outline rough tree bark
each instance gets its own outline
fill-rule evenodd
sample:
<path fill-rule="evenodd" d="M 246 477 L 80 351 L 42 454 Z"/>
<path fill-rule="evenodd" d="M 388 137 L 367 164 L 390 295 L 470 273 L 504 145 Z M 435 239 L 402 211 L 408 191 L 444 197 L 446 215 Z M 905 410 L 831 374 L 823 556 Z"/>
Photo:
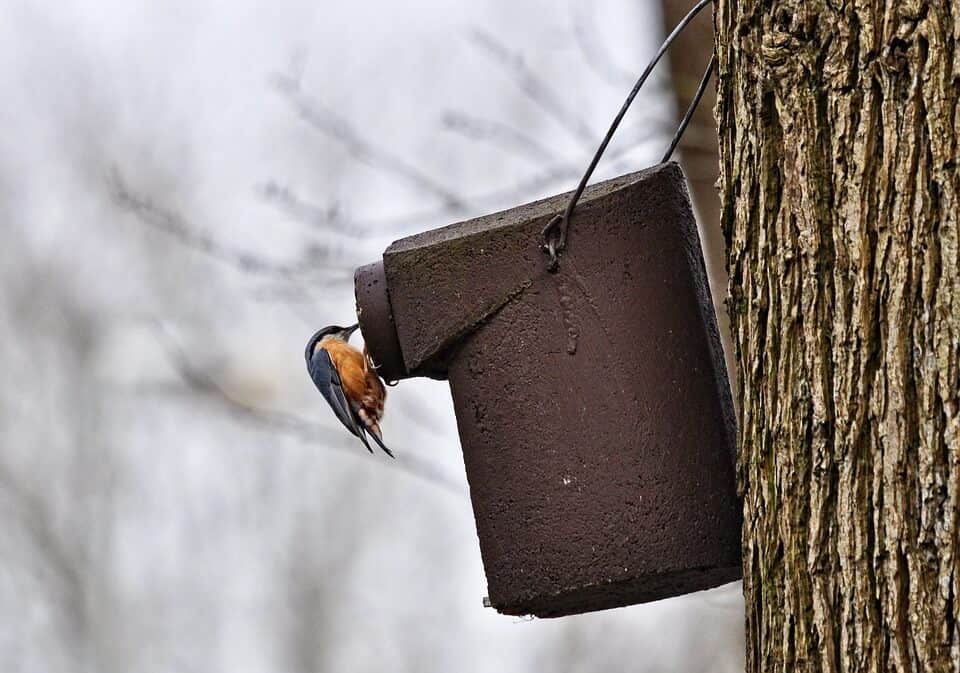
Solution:
<path fill-rule="evenodd" d="M 960 470 L 960 301 L 958 134 L 960 130 L 960 4 L 955 0 L 718 0 L 715 14 L 720 72 L 718 114 L 720 143 L 722 219 L 728 252 L 729 303 L 741 401 L 739 479 L 744 502 L 744 588 L 747 616 L 747 671 L 960 671 L 958 539 L 958 482 Z"/>

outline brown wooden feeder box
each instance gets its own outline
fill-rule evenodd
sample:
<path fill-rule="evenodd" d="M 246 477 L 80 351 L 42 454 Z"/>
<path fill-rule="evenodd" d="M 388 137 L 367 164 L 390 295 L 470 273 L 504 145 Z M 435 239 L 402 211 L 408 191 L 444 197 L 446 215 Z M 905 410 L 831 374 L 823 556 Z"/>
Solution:
<path fill-rule="evenodd" d="M 740 509 L 735 489 L 733 408 L 696 226 L 682 172 L 676 164 L 669 163 L 592 186 L 581 199 L 557 273 L 547 271 L 539 232 L 568 203 L 566 194 L 402 239 L 389 246 L 380 261 L 356 272 L 356 294 L 361 331 L 383 378 L 390 380 L 421 375 L 450 381 L 491 603 L 501 613 L 558 616 L 650 601 L 713 587 L 740 578 Z"/>

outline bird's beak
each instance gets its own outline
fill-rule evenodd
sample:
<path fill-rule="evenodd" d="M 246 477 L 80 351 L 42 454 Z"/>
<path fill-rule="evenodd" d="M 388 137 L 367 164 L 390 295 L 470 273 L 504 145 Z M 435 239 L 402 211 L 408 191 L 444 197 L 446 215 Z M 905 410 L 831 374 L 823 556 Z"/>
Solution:
<path fill-rule="evenodd" d="M 344 341 L 348 341 L 352 335 L 359 327 L 359 323 L 355 323 L 355 324 L 349 327 L 344 329 L 342 333 L 341 333 Z"/>

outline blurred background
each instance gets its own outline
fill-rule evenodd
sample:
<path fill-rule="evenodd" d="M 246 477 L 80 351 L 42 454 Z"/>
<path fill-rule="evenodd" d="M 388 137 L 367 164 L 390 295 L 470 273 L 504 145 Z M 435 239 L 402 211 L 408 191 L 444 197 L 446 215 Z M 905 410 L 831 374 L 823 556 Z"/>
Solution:
<path fill-rule="evenodd" d="M 634 79 L 664 36 L 666 11 L 659 0 L 506 0 L 339 3 L 292 0 L 70 2 L 4 0 L 0 33 L 0 223 L 0 369 L 0 670 L 5 672 L 344 671 L 740 671 L 743 667 L 743 608 L 739 584 L 669 601 L 556 620 L 518 620 L 481 607 L 486 588 L 447 385 L 412 380 L 390 390 L 384 431 L 399 460 L 369 455 L 341 429 L 306 375 L 302 353 L 308 336 L 321 325 L 353 322 L 352 268 L 374 260 L 397 237 L 572 189 Z M 607 153 L 596 180 L 657 163 L 676 125 L 676 96 L 697 86 L 680 75 L 676 58 L 647 85 Z M 709 260 L 723 259 L 713 213 L 702 222 Z M 707 132 L 690 129 L 693 144 L 710 142 L 710 103 L 705 104 Z M 695 74 L 707 63 L 684 52 Z M 723 296 L 724 280 L 713 277 L 715 297 Z"/>

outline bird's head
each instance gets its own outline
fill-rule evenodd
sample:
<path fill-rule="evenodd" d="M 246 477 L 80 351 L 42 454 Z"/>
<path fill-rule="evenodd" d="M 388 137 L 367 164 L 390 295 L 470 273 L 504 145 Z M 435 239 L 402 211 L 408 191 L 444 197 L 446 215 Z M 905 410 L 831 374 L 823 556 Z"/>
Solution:
<path fill-rule="evenodd" d="M 334 325 L 325 327 L 319 330 L 312 336 L 307 345 L 305 352 L 305 357 L 308 362 L 311 359 L 318 343 L 325 337 L 329 337 L 342 340 L 346 342 L 359 327 L 358 323 L 347 327 L 343 327 Z"/>

